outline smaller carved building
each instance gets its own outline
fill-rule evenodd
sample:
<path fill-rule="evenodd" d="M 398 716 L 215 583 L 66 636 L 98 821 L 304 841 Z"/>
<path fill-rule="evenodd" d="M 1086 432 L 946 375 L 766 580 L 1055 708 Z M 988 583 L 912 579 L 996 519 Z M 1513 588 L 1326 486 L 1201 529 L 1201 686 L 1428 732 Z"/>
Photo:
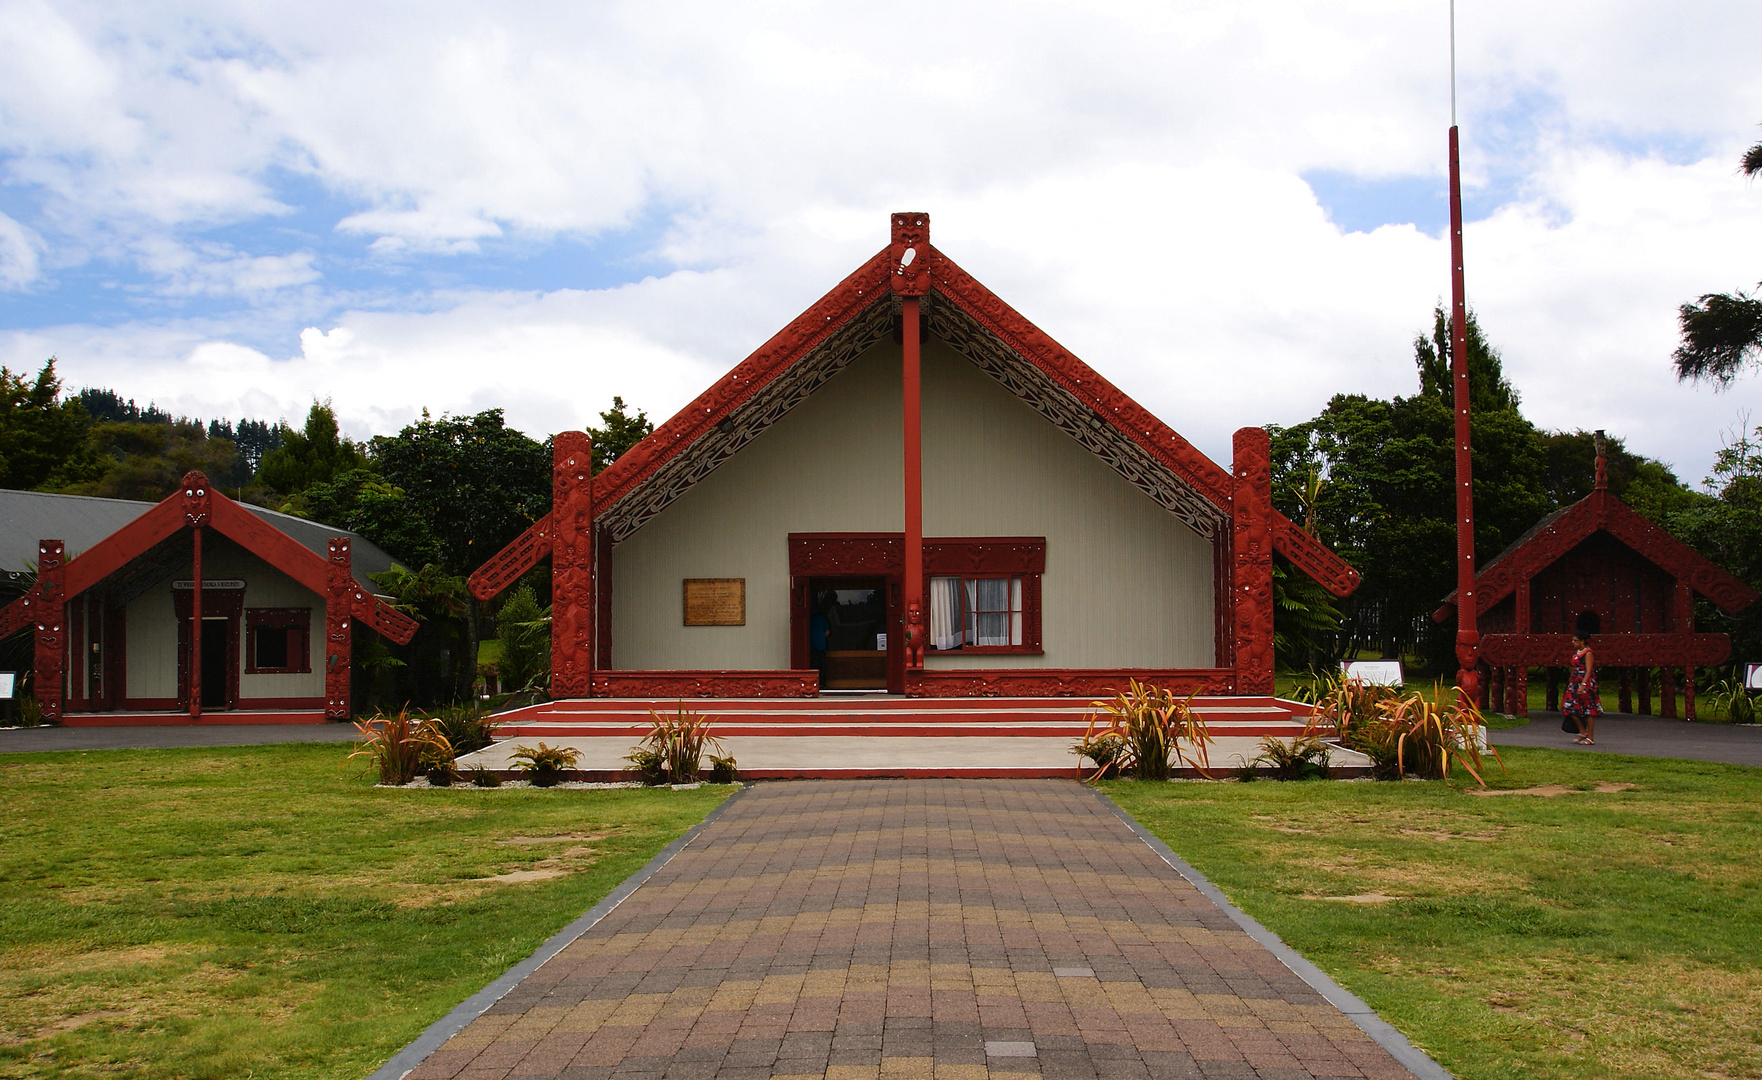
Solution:
<path fill-rule="evenodd" d="M 405 644 L 417 625 L 373 596 L 367 573 L 390 568 L 391 558 L 363 538 L 336 528 L 233 502 L 192 471 L 174 494 L 158 504 L 19 491 L 0 491 L 0 569 L 36 575 L 30 589 L 0 609 L 0 639 L 26 631 L 32 635 L 34 694 L 48 718 L 73 724 L 117 722 L 116 714 L 133 714 L 128 723 L 143 723 L 142 714 L 176 713 L 192 721 L 248 713 L 252 722 L 347 719 L 351 712 L 351 646 L 356 623 Z"/>
<path fill-rule="evenodd" d="M 1483 661 L 1488 670 L 1484 704 L 1510 714 L 1527 715 L 1529 668 L 1548 668 L 1548 709 L 1558 709 L 1558 670 L 1571 664 L 1573 633 L 1586 632 L 1605 685 L 1612 669 L 1617 673 L 1620 712 L 1632 712 L 1636 689 L 1640 714 L 1652 713 L 1652 669 L 1658 669 L 1659 716 L 1675 718 L 1679 675 L 1687 719 L 1694 719 L 1694 669 L 1726 662 L 1732 649 L 1728 635 L 1694 631 L 1693 596 L 1702 595 L 1730 614 L 1758 600 L 1758 593 L 1628 507 L 1607 490 L 1606 461 L 1599 451 L 1594 491 L 1585 498 L 1548 516 L 1479 571 L 1474 585 Z M 1453 591 L 1432 618 L 1439 623 L 1455 617 L 1457 594 Z"/>

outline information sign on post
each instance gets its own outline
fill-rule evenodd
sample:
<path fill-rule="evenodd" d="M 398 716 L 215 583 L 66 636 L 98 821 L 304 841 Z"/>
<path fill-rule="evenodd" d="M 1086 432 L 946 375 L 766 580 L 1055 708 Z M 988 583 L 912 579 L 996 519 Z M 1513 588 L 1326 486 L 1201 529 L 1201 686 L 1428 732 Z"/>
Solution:
<path fill-rule="evenodd" d="M 1341 661 L 1342 672 L 1348 680 L 1358 681 L 1370 685 L 1392 686 L 1399 687 L 1404 685 L 1403 671 L 1400 661 L 1388 660 L 1366 661 Z"/>
<path fill-rule="evenodd" d="M 1746 665 L 1744 688 L 1750 690 L 1762 689 L 1762 664 L 1750 663 Z"/>

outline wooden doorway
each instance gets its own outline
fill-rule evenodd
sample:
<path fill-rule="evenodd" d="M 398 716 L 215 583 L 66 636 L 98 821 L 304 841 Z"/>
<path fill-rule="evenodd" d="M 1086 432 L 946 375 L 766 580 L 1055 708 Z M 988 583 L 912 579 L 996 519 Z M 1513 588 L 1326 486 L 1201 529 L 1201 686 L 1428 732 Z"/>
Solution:
<path fill-rule="evenodd" d="M 240 623 L 243 610 L 243 591 L 235 589 L 203 590 L 202 666 L 202 709 L 229 710 L 237 707 L 239 695 L 241 642 Z M 178 709 L 188 710 L 190 703 L 191 604 L 189 589 L 173 592 L 178 622 Z"/>

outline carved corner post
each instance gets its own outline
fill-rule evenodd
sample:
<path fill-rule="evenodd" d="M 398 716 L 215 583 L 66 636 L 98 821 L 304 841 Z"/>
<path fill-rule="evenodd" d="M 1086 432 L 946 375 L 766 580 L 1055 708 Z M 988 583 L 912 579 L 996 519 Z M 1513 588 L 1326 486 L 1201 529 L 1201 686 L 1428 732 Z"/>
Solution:
<path fill-rule="evenodd" d="M 1272 557 L 1270 469 L 1270 436 L 1261 428 L 1242 428 L 1235 433 L 1233 444 L 1233 475 L 1232 600 L 1237 694 L 1271 695 L 1274 684 Z"/>
<path fill-rule="evenodd" d="M 58 723 L 64 715 L 67 634 L 65 582 L 64 541 L 57 539 L 39 540 L 37 594 L 34 616 L 34 692 L 44 719 Z"/>
<path fill-rule="evenodd" d="M 1651 667 L 1639 667 L 1637 671 L 1638 695 L 1639 715 L 1652 715 Z"/>
<path fill-rule="evenodd" d="M 1695 697 L 1696 690 L 1695 683 L 1695 668 L 1692 664 L 1684 667 L 1684 719 L 1691 722 L 1697 720 Z"/>
<path fill-rule="evenodd" d="M 1632 712 L 1632 680 L 1633 668 L 1624 665 L 1619 671 L 1618 711 L 1625 714 Z"/>
<path fill-rule="evenodd" d="M 922 498 L 921 383 L 920 299 L 929 289 L 928 259 L 929 217 L 922 213 L 897 213 L 892 216 L 892 289 L 901 299 L 904 472 L 904 549 L 903 582 L 905 617 L 905 666 L 912 670 L 922 669 L 927 627 L 924 598 Z"/>
<path fill-rule="evenodd" d="M 351 609 L 356 587 L 352 574 L 352 556 L 350 540 L 344 536 L 329 540 L 329 561 L 325 613 L 325 714 L 327 720 L 344 721 L 352 718 L 352 652 Z"/>
<path fill-rule="evenodd" d="M 183 478 L 182 504 L 186 525 L 191 526 L 193 547 L 189 673 L 189 714 L 193 723 L 201 717 L 203 675 L 202 671 L 203 593 L 204 588 L 202 563 L 204 530 L 210 518 L 211 493 L 206 475 L 193 470 Z"/>
<path fill-rule="evenodd" d="M 554 438 L 552 522 L 552 561 L 551 696 L 556 699 L 589 697 L 595 654 L 595 561 L 591 469 L 591 441 L 584 432 L 564 431 Z"/>

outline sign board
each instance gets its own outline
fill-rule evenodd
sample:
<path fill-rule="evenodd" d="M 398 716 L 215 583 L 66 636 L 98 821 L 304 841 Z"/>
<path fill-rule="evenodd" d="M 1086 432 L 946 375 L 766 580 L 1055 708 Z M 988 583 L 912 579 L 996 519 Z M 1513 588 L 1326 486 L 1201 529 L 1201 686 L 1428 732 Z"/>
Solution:
<path fill-rule="evenodd" d="M 12 672 L 0 672 L 0 698 L 10 699 L 14 696 L 16 673 Z"/>
<path fill-rule="evenodd" d="M 1359 681 L 1368 685 L 1399 686 L 1405 685 L 1400 661 L 1391 660 L 1361 661 L 1342 661 L 1341 666 L 1346 679 Z"/>
<path fill-rule="evenodd" d="M 684 580 L 684 626 L 742 626 L 746 624 L 744 578 L 698 578 Z"/>
<path fill-rule="evenodd" d="M 246 582 L 238 579 L 205 579 L 203 583 L 203 591 L 222 590 L 242 590 L 246 588 Z M 174 590 L 190 591 L 195 587 L 192 579 L 174 581 L 172 586 Z"/>
<path fill-rule="evenodd" d="M 1762 689 L 1762 664 L 1751 663 L 1746 665 L 1744 689 Z"/>

